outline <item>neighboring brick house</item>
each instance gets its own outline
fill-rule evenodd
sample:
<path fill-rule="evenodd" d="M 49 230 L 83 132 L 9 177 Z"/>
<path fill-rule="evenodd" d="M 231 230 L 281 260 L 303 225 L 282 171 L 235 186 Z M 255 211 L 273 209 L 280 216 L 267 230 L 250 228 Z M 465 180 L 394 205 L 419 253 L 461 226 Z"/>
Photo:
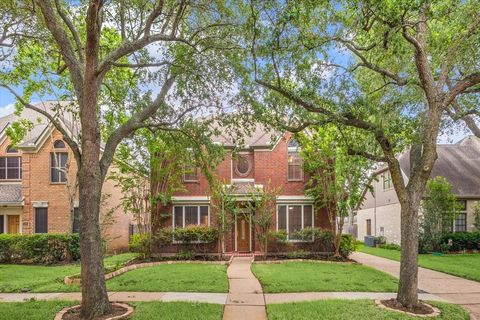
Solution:
<path fill-rule="evenodd" d="M 226 134 L 214 138 L 214 142 L 223 145 L 225 149 L 225 156 L 223 160 L 217 167 L 214 173 L 222 181 L 234 187 L 232 192 L 238 200 L 238 214 L 235 219 L 235 224 L 228 233 L 223 252 L 251 252 L 261 250 L 255 235 L 255 230 L 251 223 L 251 216 L 256 212 L 249 212 L 245 203 L 252 200 L 248 194 L 254 188 L 279 188 L 281 192 L 276 201 L 276 211 L 272 219 L 273 223 L 272 231 L 283 229 L 288 232 L 290 242 L 301 245 L 292 237 L 295 231 L 308 227 L 329 228 L 329 221 L 326 209 L 314 207 L 313 200 L 305 195 L 305 185 L 309 177 L 303 170 L 302 160 L 299 153 L 299 146 L 293 138 L 291 133 L 272 133 L 265 130 L 262 125 L 257 125 L 254 131 L 244 139 L 244 145 L 240 147 L 236 146 Z M 171 217 L 164 226 L 179 227 L 184 227 L 188 225 L 215 225 L 217 220 L 211 209 L 208 180 L 197 170 L 187 170 L 183 176 L 183 183 L 185 191 L 174 193 L 172 206 L 165 208 L 171 212 Z M 160 253 L 173 253 L 179 250 L 179 246 L 173 245 L 166 248 L 161 248 Z M 231 157 L 234 149 L 238 150 L 238 156 Z M 218 252 L 216 244 L 208 250 Z"/>
<path fill-rule="evenodd" d="M 16 147 L 12 146 L 6 132 L 7 128 L 18 118 L 14 113 L 0 118 L 0 233 L 21 233 L 25 234 L 40 233 L 65 233 L 76 232 L 78 228 L 77 214 L 78 200 L 78 193 L 75 186 L 75 178 L 77 167 L 72 153 L 68 146 L 62 139 L 62 135 L 48 122 L 46 118 L 31 110 L 25 108 L 20 118 L 29 120 L 35 125 Z M 106 212 L 113 211 L 113 222 L 107 229 L 108 240 L 107 247 L 109 251 L 126 249 L 128 245 L 131 216 L 124 213 L 119 205 L 121 200 L 121 194 L 112 181 L 106 179 L 102 192 L 106 197 L 101 209 L 102 219 Z M 60 121 L 71 131 L 75 127 L 63 116 Z M 48 109 L 52 107 L 52 102 L 41 104 L 42 108 Z"/>
<path fill-rule="evenodd" d="M 442 176 L 453 186 L 452 190 L 461 205 L 460 212 L 452 227 L 453 231 L 474 231 L 474 208 L 480 200 L 480 139 L 473 136 L 469 136 L 455 144 L 445 144 L 437 146 L 438 157 L 432 170 L 431 177 Z M 353 229 L 357 229 L 357 240 L 363 240 L 366 235 L 383 236 L 390 242 L 400 244 L 401 240 L 400 231 L 400 204 L 392 183 L 391 175 L 387 168 L 381 168 L 373 174 L 377 178 L 372 180 L 372 191 L 365 190 L 364 199 L 357 212 Z M 404 179 L 407 183 L 410 169 L 409 152 L 405 152 L 398 157 Z"/>

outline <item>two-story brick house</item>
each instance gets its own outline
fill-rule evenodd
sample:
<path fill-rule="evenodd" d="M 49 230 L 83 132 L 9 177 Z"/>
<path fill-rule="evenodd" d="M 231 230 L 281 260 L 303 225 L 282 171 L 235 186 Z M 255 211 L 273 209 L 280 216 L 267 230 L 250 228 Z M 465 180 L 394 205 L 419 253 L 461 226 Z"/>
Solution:
<path fill-rule="evenodd" d="M 75 179 L 77 168 L 73 155 L 67 144 L 62 139 L 62 135 L 44 117 L 32 110 L 24 109 L 20 118 L 31 121 L 33 127 L 17 146 L 13 146 L 6 132 L 7 128 L 19 118 L 16 114 L 11 114 L 0 118 L 0 233 L 21 233 L 25 234 L 42 233 L 69 233 L 78 231 L 77 209 L 78 205 L 78 194 Z M 113 210 L 113 218 L 106 232 L 109 241 L 107 250 L 120 250 L 128 247 L 129 231 L 131 216 L 124 213 L 119 205 L 122 195 L 112 181 L 106 180 L 102 191 L 105 196 L 105 201 L 102 205 L 102 217 Z M 62 117 L 61 122 L 71 131 L 76 126 L 70 122 L 67 117 Z M 40 107 L 48 109 L 53 106 L 53 102 L 45 102 Z"/>
<path fill-rule="evenodd" d="M 223 252 L 248 252 L 259 251 L 260 247 L 255 235 L 255 229 L 251 224 L 251 218 L 256 212 L 249 212 L 244 202 L 251 201 L 248 194 L 254 189 L 270 187 L 281 190 L 281 194 L 276 198 L 276 210 L 272 218 L 273 224 L 272 231 L 286 229 L 290 241 L 295 242 L 294 235 L 295 231 L 308 227 L 329 228 L 328 215 L 325 208 L 316 208 L 311 198 L 307 197 L 305 193 L 305 185 L 308 179 L 308 174 L 304 173 L 298 144 L 292 137 L 291 133 L 268 132 L 260 123 L 248 137 L 244 137 L 244 145 L 239 147 L 225 134 L 214 138 L 214 142 L 223 145 L 225 149 L 225 156 L 214 172 L 217 177 L 234 189 L 229 192 L 235 195 L 238 203 L 238 214 L 235 219 L 235 224 L 227 235 Z M 190 225 L 214 225 L 217 220 L 212 210 L 208 180 L 197 170 L 190 169 L 184 171 L 183 182 L 185 191 L 177 192 L 173 198 L 173 204 L 165 210 L 171 210 L 171 217 L 165 225 L 174 228 Z M 168 248 L 163 248 L 163 253 L 172 253 L 179 249 L 174 245 Z M 212 252 L 218 252 L 218 247 L 211 247 Z M 232 157 L 232 151 L 236 148 L 236 155 Z"/>

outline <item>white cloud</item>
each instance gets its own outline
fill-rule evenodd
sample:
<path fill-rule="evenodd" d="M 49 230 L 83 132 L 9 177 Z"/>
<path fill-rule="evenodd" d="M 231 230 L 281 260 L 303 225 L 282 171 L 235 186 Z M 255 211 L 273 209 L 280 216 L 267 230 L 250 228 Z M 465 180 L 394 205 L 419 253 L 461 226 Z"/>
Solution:
<path fill-rule="evenodd" d="M 6 105 L 0 107 L 0 117 L 3 117 L 14 112 L 15 111 L 15 107 L 13 103 L 9 104 Z"/>

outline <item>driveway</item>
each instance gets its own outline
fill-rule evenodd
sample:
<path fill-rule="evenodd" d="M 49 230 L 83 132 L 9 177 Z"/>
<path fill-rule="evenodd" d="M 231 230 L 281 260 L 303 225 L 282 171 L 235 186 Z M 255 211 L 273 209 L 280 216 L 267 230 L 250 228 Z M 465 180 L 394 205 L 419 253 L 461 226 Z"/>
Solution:
<path fill-rule="evenodd" d="M 472 318 L 480 320 L 480 282 L 469 280 L 420 267 L 418 273 L 419 282 L 417 287 L 421 290 L 437 296 L 454 303 L 462 306 L 471 312 Z M 399 278 L 400 263 L 396 261 L 359 252 L 352 253 L 351 258 L 363 264 L 385 272 Z"/>

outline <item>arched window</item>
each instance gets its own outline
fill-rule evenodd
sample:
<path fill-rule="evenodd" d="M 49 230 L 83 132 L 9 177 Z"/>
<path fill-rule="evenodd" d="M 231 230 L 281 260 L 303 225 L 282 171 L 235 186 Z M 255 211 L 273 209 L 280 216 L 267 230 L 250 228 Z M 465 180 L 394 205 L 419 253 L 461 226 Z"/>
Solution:
<path fill-rule="evenodd" d="M 298 141 L 292 138 L 288 143 L 288 153 L 287 157 L 288 161 L 288 181 L 303 181 L 303 166 L 302 159 L 299 152 L 300 148 Z"/>
<path fill-rule="evenodd" d="M 54 143 L 54 145 L 53 145 L 55 149 L 62 149 L 66 148 L 64 141 L 60 140 L 56 140 Z"/>
<path fill-rule="evenodd" d="M 18 149 L 15 147 L 11 145 L 6 149 L 7 154 L 8 153 L 18 153 Z"/>

